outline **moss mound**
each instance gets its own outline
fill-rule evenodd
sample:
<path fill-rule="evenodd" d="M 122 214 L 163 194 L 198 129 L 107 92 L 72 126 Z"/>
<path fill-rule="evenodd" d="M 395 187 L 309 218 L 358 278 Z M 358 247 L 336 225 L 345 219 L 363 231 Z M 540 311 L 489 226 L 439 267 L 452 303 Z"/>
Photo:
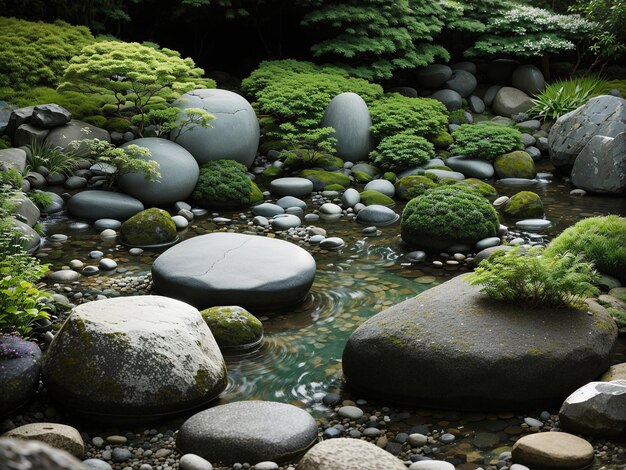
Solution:
<path fill-rule="evenodd" d="M 488 197 L 495 195 L 497 191 L 494 187 L 487 183 L 478 179 L 474 178 L 470 178 L 463 180 L 459 181 L 455 184 L 462 186 L 466 186 L 478 190 L 483 196 Z"/>
<path fill-rule="evenodd" d="M 497 157 L 494 162 L 494 168 L 497 175 L 501 178 L 522 178 L 533 179 L 536 175 L 536 171 L 534 163 L 531 156 L 526 151 L 516 151 L 504 154 Z"/>
<path fill-rule="evenodd" d="M 268 166 L 262 173 L 263 177 L 270 179 L 280 178 L 283 174 L 283 170 L 280 168 L 272 166 Z"/>
<path fill-rule="evenodd" d="M 226 350 L 248 349 L 258 346 L 263 336 L 263 327 L 261 322 L 246 310 L 238 306 L 218 306 L 206 309 L 200 312 L 204 320 L 211 330 L 220 348 Z"/>
<path fill-rule="evenodd" d="M 344 162 L 341 158 L 333 155 L 327 154 L 319 154 L 313 158 L 313 166 L 320 168 L 327 171 L 335 171 L 343 168 Z"/>
<path fill-rule="evenodd" d="M 552 241 L 545 250 L 545 255 L 550 256 L 563 253 L 567 251 L 584 254 L 587 260 L 593 262 L 598 270 L 603 273 L 619 279 L 622 284 L 626 283 L 626 224 L 626 218 L 615 215 L 587 218 L 580 221 L 567 229 Z"/>
<path fill-rule="evenodd" d="M 205 208 L 211 208 L 232 209 L 245 207 L 263 200 L 262 193 L 257 186 L 247 175 L 245 166 L 232 160 L 217 160 L 206 164 L 201 168 L 197 184 L 191 197 L 196 204 Z"/>
<path fill-rule="evenodd" d="M 490 203 L 475 190 L 457 185 L 449 185 L 428 190 L 423 194 L 413 199 L 407 204 L 402 214 L 401 229 L 402 238 L 408 245 L 432 251 L 446 248 L 451 245 L 465 243 L 472 244 L 484 238 L 495 236 L 499 225 L 498 215 Z"/>
<path fill-rule="evenodd" d="M 451 133 L 445 131 L 440 132 L 430 139 L 431 143 L 434 145 L 435 149 L 447 149 L 453 143 L 453 139 Z"/>
<path fill-rule="evenodd" d="M 391 207 L 395 205 L 394 200 L 388 196 L 378 191 L 374 190 L 367 190 L 360 193 L 360 201 L 367 206 L 372 205 L 382 205 L 387 207 Z"/>
<path fill-rule="evenodd" d="M 367 173 L 363 171 L 357 171 L 353 173 L 354 178 L 357 183 L 365 184 L 373 180 L 373 177 L 371 176 Z"/>
<path fill-rule="evenodd" d="M 403 200 L 409 200 L 422 194 L 429 189 L 435 188 L 437 185 L 430 177 L 417 175 L 415 176 L 408 176 L 398 179 L 395 185 L 397 197 Z"/>
<path fill-rule="evenodd" d="M 308 169 L 302 171 L 299 176 L 306 178 L 313 182 L 314 187 L 313 188 L 314 191 L 321 191 L 330 185 L 337 184 L 347 188 L 350 184 L 350 180 L 349 177 L 341 173 L 321 170 Z"/>
<path fill-rule="evenodd" d="M 534 218 L 540 218 L 544 216 L 544 208 L 540 196 L 533 192 L 529 191 L 521 191 L 510 198 L 508 202 L 504 205 L 503 210 L 504 214 L 510 217 L 519 219 Z"/>
<path fill-rule="evenodd" d="M 120 229 L 121 239 L 125 244 L 136 246 L 149 246 L 165 244 L 172 242 L 176 239 L 177 235 L 176 227 L 169 213 L 161 209 L 155 208 L 150 208 L 135 215 L 123 223 Z"/>

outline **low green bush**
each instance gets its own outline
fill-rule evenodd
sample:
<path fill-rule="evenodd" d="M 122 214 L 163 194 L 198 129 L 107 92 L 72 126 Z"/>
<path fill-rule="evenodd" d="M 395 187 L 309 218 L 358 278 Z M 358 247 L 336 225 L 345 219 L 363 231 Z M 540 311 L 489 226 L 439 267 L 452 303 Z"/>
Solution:
<path fill-rule="evenodd" d="M 583 257 L 569 252 L 559 253 L 549 257 L 541 247 L 522 248 L 518 247 L 512 250 L 495 252 L 487 259 L 482 261 L 473 273 L 465 277 L 471 285 L 481 285 L 481 290 L 492 298 L 513 303 L 523 302 L 535 307 L 544 306 L 563 308 L 583 308 L 585 298 L 597 295 L 598 291 L 593 284 L 599 277 L 593 268 L 593 264 L 585 261 Z"/>
<path fill-rule="evenodd" d="M 375 150 L 370 153 L 370 159 L 373 164 L 383 169 L 398 172 L 424 164 L 434 157 L 435 153 L 433 145 L 424 138 L 416 135 L 409 131 L 406 131 L 383 138 Z"/>
<path fill-rule="evenodd" d="M 437 185 L 433 180 L 423 175 L 416 175 L 412 176 L 406 176 L 397 180 L 395 184 L 396 192 L 396 196 L 403 200 L 410 200 L 422 194 L 429 189 L 435 188 Z"/>
<path fill-rule="evenodd" d="M 455 142 L 450 146 L 450 150 L 454 155 L 458 155 L 493 160 L 498 156 L 516 150 L 523 150 L 522 134 L 516 129 L 493 123 L 482 123 L 480 124 L 466 124 L 462 125 L 451 134 Z"/>
<path fill-rule="evenodd" d="M 622 284 L 626 283 L 626 218 L 614 215 L 583 219 L 564 231 L 549 244 L 544 253 L 548 256 L 554 256 L 568 251 L 577 254 L 583 254 L 587 260 L 594 263 L 596 269 L 605 274 L 618 278 Z"/>
<path fill-rule="evenodd" d="M 241 208 L 262 201 L 263 197 L 261 192 L 256 185 L 247 175 L 245 166 L 233 160 L 217 160 L 206 164 L 201 168 L 197 184 L 191 197 L 194 202 L 202 207 L 209 208 Z"/>

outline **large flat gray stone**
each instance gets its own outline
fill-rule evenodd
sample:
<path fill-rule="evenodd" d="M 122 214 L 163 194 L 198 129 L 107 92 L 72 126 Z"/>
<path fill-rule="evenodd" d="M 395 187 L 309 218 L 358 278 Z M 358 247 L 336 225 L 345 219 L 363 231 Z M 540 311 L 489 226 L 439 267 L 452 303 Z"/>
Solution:
<path fill-rule="evenodd" d="M 89 190 L 75 194 L 67 203 L 67 208 L 70 215 L 79 218 L 93 221 L 104 218 L 115 219 L 123 222 L 144 209 L 144 205 L 138 200 L 128 195 L 111 191 Z"/>

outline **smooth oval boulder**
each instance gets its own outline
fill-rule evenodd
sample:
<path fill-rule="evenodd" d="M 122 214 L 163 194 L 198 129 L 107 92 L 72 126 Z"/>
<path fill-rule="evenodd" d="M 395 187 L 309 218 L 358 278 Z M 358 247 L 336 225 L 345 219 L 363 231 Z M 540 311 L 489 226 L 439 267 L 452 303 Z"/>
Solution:
<path fill-rule="evenodd" d="M 344 438 L 336 438 L 322 441 L 310 449 L 298 463 L 297 470 L 382 470 L 406 470 L 406 467 L 401 460 L 377 446 L 364 440 Z"/>
<path fill-rule="evenodd" d="M 93 221 L 100 219 L 113 219 L 123 221 L 144 210 L 144 205 L 138 200 L 131 196 L 110 191 L 92 190 L 88 190 L 75 194 L 67 203 L 67 208 L 70 215 L 82 219 Z"/>
<path fill-rule="evenodd" d="M 375 204 L 366 207 L 358 212 L 356 221 L 362 224 L 382 226 L 390 225 L 396 222 L 400 219 L 400 215 L 395 212 L 391 209 L 385 206 Z"/>
<path fill-rule="evenodd" d="M 484 160 L 461 156 L 454 156 L 447 159 L 446 165 L 454 171 L 462 173 L 465 177 L 483 179 L 488 179 L 492 177 L 494 173 L 493 165 L 489 162 Z"/>
<path fill-rule="evenodd" d="M 336 130 L 332 135 L 336 140 L 335 145 L 337 156 L 346 161 L 356 162 L 366 159 L 372 148 L 372 142 L 370 131 L 372 120 L 366 103 L 357 93 L 345 92 L 334 97 L 326 108 L 321 123 L 321 127 L 332 127 Z"/>
<path fill-rule="evenodd" d="M 534 65 L 530 64 L 525 64 L 516 68 L 512 76 L 512 86 L 530 95 L 538 95 L 545 87 L 545 80 L 542 71 Z"/>
<path fill-rule="evenodd" d="M 526 151 L 515 151 L 498 156 L 494 161 L 494 166 L 495 172 L 500 179 L 509 178 L 514 178 L 533 179 L 536 175 L 536 169 L 532 158 Z"/>
<path fill-rule="evenodd" d="M 200 108 L 215 116 L 209 128 L 195 126 L 192 131 L 185 132 L 176 138 L 177 130 L 173 131 L 171 137 L 177 143 L 189 151 L 197 161 L 200 166 L 210 161 L 227 159 L 237 161 L 248 167 L 252 165 L 258 148 L 260 133 L 259 123 L 253 108 L 245 98 L 231 91 L 220 89 L 198 89 L 185 93 L 172 104 L 182 110 L 190 108 Z"/>
<path fill-rule="evenodd" d="M 173 299 L 152 295 L 113 298 L 85 303 L 75 308 L 49 346 L 43 365 L 43 375 L 47 390 L 60 404 L 70 403 L 73 412 L 97 419 L 110 420 L 144 420 L 157 419 L 206 405 L 217 397 L 226 386 L 226 369 L 222 355 L 208 326 L 194 307 Z"/>
<path fill-rule="evenodd" d="M 164 252 L 152 265 L 153 282 L 157 293 L 182 300 L 202 309 L 225 304 L 238 305 L 252 312 L 283 309 L 298 303 L 306 296 L 314 280 L 316 264 L 312 256 L 305 250 L 294 244 L 281 240 L 264 237 L 233 233 L 214 233 L 188 239 Z"/>
<path fill-rule="evenodd" d="M 240 351 L 253 349 L 259 346 L 263 338 L 263 327 L 261 322 L 246 310 L 238 306 L 220 306 L 207 309 L 200 312 L 204 320 L 211 330 L 220 348 L 224 351 Z"/>
<path fill-rule="evenodd" d="M 442 90 L 439 90 L 433 93 L 429 98 L 435 99 L 441 102 L 446 107 L 448 111 L 453 111 L 461 108 L 463 103 L 463 98 L 457 91 L 450 89 L 446 89 Z"/>
<path fill-rule="evenodd" d="M 419 86 L 423 88 L 434 89 L 441 87 L 452 75 L 453 71 L 449 66 L 442 64 L 432 64 L 416 70 L 416 79 Z"/>
<path fill-rule="evenodd" d="M 450 78 L 450 79 L 446 81 L 445 86 L 447 88 L 455 91 L 465 98 L 471 95 L 477 87 L 477 81 L 475 76 L 471 73 L 462 69 L 454 69 Z"/>
<path fill-rule="evenodd" d="M 577 470 L 586 468 L 594 461 L 594 448 L 590 443 L 583 439 L 574 435 L 562 432 L 543 432 L 524 436 L 515 442 L 511 452 L 513 461 L 519 464 L 526 465 L 531 468 L 570 470 Z"/>
<path fill-rule="evenodd" d="M 132 144 L 149 150 L 151 155 L 146 159 L 156 161 L 159 165 L 158 171 L 161 177 L 154 181 L 147 180 L 144 173 L 134 172 L 121 175 L 118 179 L 118 185 L 120 190 L 136 198 L 148 206 L 161 206 L 170 205 L 178 201 L 187 199 L 193 191 L 198 180 L 199 172 L 198 164 L 194 158 L 186 149 L 175 143 L 161 138 L 142 138 L 122 144 L 123 149 Z"/>
<path fill-rule="evenodd" d="M 275 194 L 282 196 L 304 197 L 309 195 L 313 190 L 313 182 L 306 178 L 296 177 L 286 177 L 284 178 L 279 178 L 275 179 L 270 182 L 270 190 Z"/>
<path fill-rule="evenodd" d="M 214 407 L 193 415 L 181 427 L 177 436 L 176 445 L 183 453 L 192 453 L 212 462 L 218 462 L 230 464 L 234 462 L 254 462 L 267 461 L 282 462 L 299 456 L 317 442 L 317 426 L 315 420 L 305 411 L 292 405 L 266 401 L 241 401 Z"/>
<path fill-rule="evenodd" d="M 482 409 L 489 410 L 545 408 L 551 404 L 559 406 L 570 393 L 601 374 L 611 364 L 616 345 L 617 328 L 612 318 L 603 312 L 588 315 L 586 310 L 538 308 L 534 309 L 514 303 L 498 302 L 481 293 L 479 287 L 468 285 L 461 275 L 377 314 L 355 330 L 349 339 L 343 353 L 343 372 L 350 386 L 367 393 L 384 395 L 403 401 L 427 406 L 456 409 Z"/>
<path fill-rule="evenodd" d="M 509 117 L 513 114 L 524 113 L 530 109 L 533 105 L 531 98 L 525 93 L 517 88 L 509 87 L 501 87 L 498 91 L 492 103 L 492 107 L 494 112 L 502 116 Z"/>

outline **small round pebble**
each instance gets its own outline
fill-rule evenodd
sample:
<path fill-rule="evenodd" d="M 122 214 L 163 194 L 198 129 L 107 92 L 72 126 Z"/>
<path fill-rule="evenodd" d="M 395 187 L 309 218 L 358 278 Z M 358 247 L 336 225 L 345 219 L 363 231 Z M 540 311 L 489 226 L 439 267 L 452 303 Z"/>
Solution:
<path fill-rule="evenodd" d="M 144 250 L 140 248 L 136 247 L 129 249 L 129 254 L 133 256 L 138 256 L 142 254 L 143 254 Z"/>
<path fill-rule="evenodd" d="M 203 458 L 197 455 L 193 454 L 185 454 L 180 458 L 179 465 L 179 470 L 213 470 L 212 464 Z"/>
<path fill-rule="evenodd" d="M 104 461 L 99 459 L 98 459 L 93 458 L 82 461 L 83 465 L 89 470 L 112 470 L 112 468 L 110 464 Z"/>
<path fill-rule="evenodd" d="M 254 465 L 254 470 L 278 470 L 279 468 L 278 464 L 274 462 L 268 461 L 263 461 L 265 462 L 260 462 Z"/>
<path fill-rule="evenodd" d="M 364 412 L 359 408 L 355 406 L 344 406 L 339 408 L 338 412 L 339 416 L 353 420 L 359 419 L 363 416 Z"/>
<path fill-rule="evenodd" d="M 132 454 L 130 450 L 123 448 L 116 448 L 112 450 L 111 455 L 111 459 L 115 462 L 120 463 L 128 461 L 132 456 Z"/>
<path fill-rule="evenodd" d="M 116 239 L 117 235 L 116 231 L 112 229 L 104 229 L 100 234 L 100 236 L 101 240 L 106 241 L 112 241 Z"/>

